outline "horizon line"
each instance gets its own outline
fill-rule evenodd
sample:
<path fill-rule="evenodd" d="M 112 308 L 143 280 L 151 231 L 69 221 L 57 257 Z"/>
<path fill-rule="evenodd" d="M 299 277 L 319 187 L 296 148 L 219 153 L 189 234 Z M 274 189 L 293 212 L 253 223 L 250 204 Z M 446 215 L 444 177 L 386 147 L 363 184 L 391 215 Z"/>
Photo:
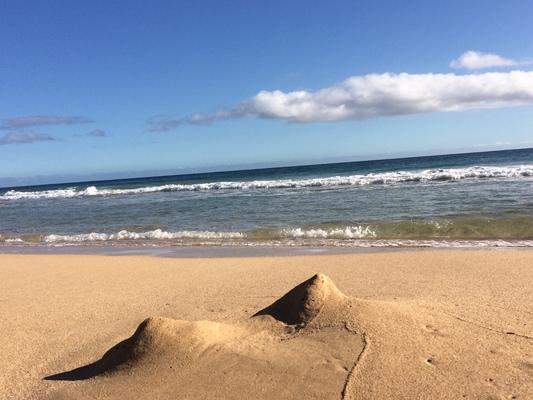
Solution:
<path fill-rule="evenodd" d="M 469 151 L 454 151 L 450 153 L 424 154 L 415 155 L 378 158 L 373 158 L 344 161 L 334 161 L 304 164 L 290 164 L 249 168 L 233 168 L 221 170 L 214 166 L 207 170 L 196 172 L 178 173 L 147 175 L 141 175 L 122 178 L 99 179 L 79 180 L 46 183 L 5 186 L 0 186 L 0 190 L 30 187 L 37 187 L 57 185 L 82 184 L 108 182 L 124 181 L 142 179 L 152 179 L 159 178 L 180 177 L 209 174 L 239 172 L 244 172 L 281 169 L 286 168 L 309 167 L 326 165 L 341 164 L 360 163 L 378 161 L 399 160 L 406 159 L 460 155 L 501 152 L 506 151 L 528 150 L 533 149 L 533 145 L 528 147 L 512 148 L 508 148 L 493 150 Z M 6 179 L 18 179 L 16 178 L 3 178 Z M 121 172 L 125 175 L 129 172 Z M 374 156 L 379 156 L 379 153 Z M 283 161 L 278 162 L 283 164 Z M 120 172 L 115 173 L 120 175 Z"/>

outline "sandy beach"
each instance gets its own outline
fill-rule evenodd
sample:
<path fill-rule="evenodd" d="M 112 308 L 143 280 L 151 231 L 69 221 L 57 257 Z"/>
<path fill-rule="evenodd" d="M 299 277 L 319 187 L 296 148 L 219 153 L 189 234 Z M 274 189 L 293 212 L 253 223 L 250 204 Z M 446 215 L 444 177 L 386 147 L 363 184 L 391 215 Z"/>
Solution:
<path fill-rule="evenodd" d="M 527 38 L 533 38 L 533 1 L 511 2 L 343 1 L 183 2 L 2 1 L 0 16 L 0 400 L 533 400 L 533 49 Z"/>
<path fill-rule="evenodd" d="M 2 318 L 0 341 L 0 399 L 235 398 L 430 399 L 533 399 L 533 252 L 509 250 L 457 251 L 427 251 L 270 257 L 208 258 L 169 258 L 145 256 L 59 255 L 0 255 L 0 314 Z"/>

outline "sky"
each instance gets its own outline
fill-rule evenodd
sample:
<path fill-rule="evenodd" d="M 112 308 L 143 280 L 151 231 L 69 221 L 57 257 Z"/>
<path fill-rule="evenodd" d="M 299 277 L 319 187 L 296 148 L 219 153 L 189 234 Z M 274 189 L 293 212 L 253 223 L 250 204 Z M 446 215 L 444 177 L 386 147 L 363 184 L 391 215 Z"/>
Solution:
<path fill-rule="evenodd" d="M 89 2 L 0 0 L 0 185 L 171 173 L 275 165 L 289 165 L 413 155 L 533 147 L 533 1 L 408 1 L 315 1 L 220 1 L 93 1 Z"/>

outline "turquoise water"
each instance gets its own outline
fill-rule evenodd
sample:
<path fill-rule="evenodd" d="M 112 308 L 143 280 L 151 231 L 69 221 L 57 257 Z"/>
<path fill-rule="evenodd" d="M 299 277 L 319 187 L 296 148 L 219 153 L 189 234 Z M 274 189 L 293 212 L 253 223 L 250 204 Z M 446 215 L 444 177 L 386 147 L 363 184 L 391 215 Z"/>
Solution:
<path fill-rule="evenodd" d="M 455 246 L 465 245 L 488 246 L 508 245 L 533 246 L 533 149 L 332 164 L 93 182 L 0 189 L 0 243 L 14 245 L 34 244 L 53 245 L 83 244 L 182 245 L 198 245 L 202 244 L 378 246 Z"/>

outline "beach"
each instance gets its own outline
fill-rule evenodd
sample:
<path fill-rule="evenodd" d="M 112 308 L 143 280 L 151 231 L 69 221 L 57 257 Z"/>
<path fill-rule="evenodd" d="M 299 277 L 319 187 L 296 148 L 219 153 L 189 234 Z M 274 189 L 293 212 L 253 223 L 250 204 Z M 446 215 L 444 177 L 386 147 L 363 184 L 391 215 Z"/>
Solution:
<path fill-rule="evenodd" d="M 0 314 L 3 318 L 0 339 L 0 399 L 178 398 L 299 398 L 374 399 L 532 399 L 533 395 L 533 254 L 530 250 L 430 250 L 340 254 L 254 257 L 190 258 L 72 254 L 0 254 Z M 103 357 L 111 348 L 130 337 L 131 338 Z M 283 298 L 286 293 L 303 282 L 307 282 Z"/>
<path fill-rule="evenodd" d="M 0 112 L 0 400 L 295 400 L 533 400 L 533 55 L 527 37 L 533 38 L 533 2 L 451 2 L 404 4 L 397 2 L 171 2 L 47 2 L 31 0 L 2 2 Z"/>

